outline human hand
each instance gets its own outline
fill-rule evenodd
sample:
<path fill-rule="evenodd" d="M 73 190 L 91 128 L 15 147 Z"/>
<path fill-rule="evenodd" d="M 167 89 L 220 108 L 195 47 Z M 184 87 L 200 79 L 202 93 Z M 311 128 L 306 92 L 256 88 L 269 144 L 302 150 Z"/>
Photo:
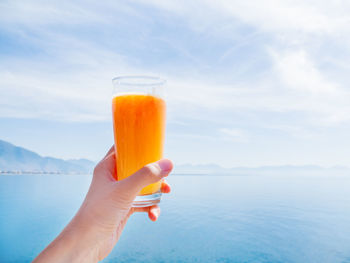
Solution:
<path fill-rule="evenodd" d="M 82 205 L 76 215 L 61 233 L 33 262 L 96 262 L 106 257 L 111 251 L 119 239 L 121 234 L 128 219 L 134 212 L 147 212 L 149 217 L 152 221 L 156 221 L 160 213 L 160 208 L 156 205 L 149 207 L 137 208 L 131 207 L 133 201 L 142 188 L 150 184 L 158 181 L 165 177 L 171 172 L 173 165 L 170 160 L 164 159 L 147 165 L 129 177 L 120 181 L 116 181 L 113 176 L 116 171 L 114 146 L 95 168 L 93 178 L 88 192 Z M 161 192 L 166 193 L 170 193 L 170 187 L 166 182 L 162 182 Z"/>

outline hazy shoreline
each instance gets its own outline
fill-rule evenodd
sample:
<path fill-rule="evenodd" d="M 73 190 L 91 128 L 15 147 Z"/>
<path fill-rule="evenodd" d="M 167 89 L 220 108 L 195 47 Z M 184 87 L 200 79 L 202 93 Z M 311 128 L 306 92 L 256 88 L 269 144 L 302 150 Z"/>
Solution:
<path fill-rule="evenodd" d="M 36 171 L 0 171 L 0 175 L 87 175 L 90 173 L 85 173 L 67 172 L 56 172 Z"/>

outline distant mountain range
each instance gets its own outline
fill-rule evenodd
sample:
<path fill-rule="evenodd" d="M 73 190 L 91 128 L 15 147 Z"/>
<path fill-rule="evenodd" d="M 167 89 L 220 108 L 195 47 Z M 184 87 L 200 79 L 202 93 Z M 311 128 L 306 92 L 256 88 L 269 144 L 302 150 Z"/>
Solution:
<path fill-rule="evenodd" d="M 87 174 L 91 174 L 96 163 L 86 159 L 65 160 L 49 157 L 43 157 L 34 152 L 21 147 L 16 146 L 0 139 L 0 173 L 60 173 Z M 244 167 L 224 168 L 216 164 L 204 164 L 200 165 L 186 164 L 176 164 L 173 173 L 175 175 L 255 175 L 345 175 L 343 174 L 350 175 L 350 170 L 348 167 L 338 166 L 327 168 L 313 165 L 295 166 L 290 165 L 278 166 L 264 166 L 252 168 L 248 167 Z"/>
<path fill-rule="evenodd" d="M 75 173 L 79 174 L 88 173 L 92 173 L 95 163 L 91 161 L 86 159 L 68 160 L 64 160 L 56 158 L 48 157 L 43 157 L 34 152 L 21 147 L 16 146 L 12 144 L 2 140 L 0 140 L 0 173 Z"/>
<path fill-rule="evenodd" d="M 350 168 L 343 166 L 336 166 L 327 168 L 319 166 L 313 165 L 309 165 L 295 166 L 291 165 L 275 166 L 246 167 L 224 168 L 216 164 L 195 165 L 189 164 L 185 164 L 183 165 L 176 165 L 174 172 L 176 174 L 186 174 L 209 175 L 350 175 Z"/>

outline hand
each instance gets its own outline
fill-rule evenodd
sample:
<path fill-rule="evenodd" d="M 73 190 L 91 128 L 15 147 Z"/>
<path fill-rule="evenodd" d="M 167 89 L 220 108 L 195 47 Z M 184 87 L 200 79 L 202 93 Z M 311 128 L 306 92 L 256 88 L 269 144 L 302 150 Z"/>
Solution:
<path fill-rule="evenodd" d="M 156 205 L 150 207 L 138 208 L 131 207 L 133 201 L 142 188 L 149 184 L 157 182 L 166 176 L 171 172 L 173 165 L 170 160 L 164 159 L 147 165 L 129 177 L 120 181 L 116 181 L 113 176 L 116 171 L 116 165 L 114 146 L 95 168 L 91 185 L 83 203 L 76 215 L 57 238 L 33 261 L 36 262 L 96 262 L 106 257 L 111 251 L 119 239 L 121 234 L 128 219 L 134 212 L 147 212 L 149 217 L 152 221 L 156 221 L 160 213 L 160 208 Z M 170 186 L 164 181 L 160 190 L 164 193 L 170 193 Z"/>

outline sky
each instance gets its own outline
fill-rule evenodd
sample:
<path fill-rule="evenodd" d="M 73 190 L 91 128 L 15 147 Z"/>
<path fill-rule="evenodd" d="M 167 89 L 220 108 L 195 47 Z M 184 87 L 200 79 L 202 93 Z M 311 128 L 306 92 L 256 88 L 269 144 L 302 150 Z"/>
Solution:
<path fill-rule="evenodd" d="M 217 1 L 177 1 L 163 0 L 133 1 L 34 1 L 2 0 L 0 4 L 0 139 L 28 148 L 42 155 L 67 159 L 84 158 L 98 161 L 113 143 L 111 108 L 112 77 L 126 75 L 154 75 L 166 78 L 167 124 L 165 155 L 176 163 L 208 164 L 215 163 L 225 167 L 277 165 L 319 165 L 324 166 L 349 165 L 350 147 L 350 62 L 350 1 L 287 0 Z"/>

